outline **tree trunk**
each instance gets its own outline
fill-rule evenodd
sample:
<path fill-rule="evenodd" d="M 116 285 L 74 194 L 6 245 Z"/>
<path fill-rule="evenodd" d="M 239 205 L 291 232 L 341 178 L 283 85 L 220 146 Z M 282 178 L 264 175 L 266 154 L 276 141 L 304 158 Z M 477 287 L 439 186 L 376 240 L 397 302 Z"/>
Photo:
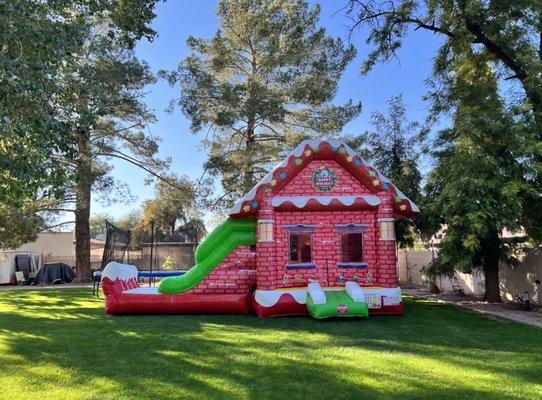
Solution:
<path fill-rule="evenodd" d="M 90 141 L 90 134 L 87 132 L 79 132 L 78 145 L 78 154 L 76 180 L 75 238 L 76 242 L 76 276 L 78 282 L 89 282 L 91 278 L 90 251 L 90 223 L 89 225 L 92 178 L 92 167 Z"/>
<path fill-rule="evenodd" d="M 248 119 L 247 125 L 246 144 L 246 150 L 247 154 L 251 159 L 245 163 L 244 174 L 243 181 L 244 179 L 244 189 L 243 187 L 245 193 L 252 189 L 256 182 L 254 181 L 253 160 L 255 140 L 255 115 L 250 115 Z"/>
<path fill-rule="evenodd" d="M 499 275 L 498 260 L 492 260 L 484 265 L 485 289 L 484 300 L 491 302 L 501 302 L 500 291 L 499 279 Z"/>
<path fill-rule="evenodd" d="M 256 144 L 255 136 L 256 120 L 256 111 L 253 106 L 253 101 L 249 90 L 249 96 L 246 104 L 247 108 L 247 129 L 245 139 L 246 152 L 249 158 L 245 164 L 243 173 L 244 175 L 243 179 L 244 193 L 245 193 L 252 189 L 256 183 L 254 180 L 254 148 Z M 251 45 L 250 49 L 252 54 L 251 67 L 251 73 L 249 79 L 250 83 L 250 77 L 256 77 L 258 74 L 258 64 L 255 52 Z"/>

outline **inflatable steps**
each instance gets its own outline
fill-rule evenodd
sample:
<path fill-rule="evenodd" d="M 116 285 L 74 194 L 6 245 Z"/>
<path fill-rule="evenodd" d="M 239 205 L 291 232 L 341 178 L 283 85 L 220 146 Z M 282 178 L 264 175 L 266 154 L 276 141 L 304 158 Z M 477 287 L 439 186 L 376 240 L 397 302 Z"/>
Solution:
<path fill-rule="evenodd" d="M 308 285 L 306 305 L 309 313 L 312 317 L 319 319 L 333 317 L 369 317 L 369 312 L 368 307 L 363 290 L 356 282 L 347 282 L 345 286 L 345 290 L 324 290 L 320 284 L 313 282 Z"/>

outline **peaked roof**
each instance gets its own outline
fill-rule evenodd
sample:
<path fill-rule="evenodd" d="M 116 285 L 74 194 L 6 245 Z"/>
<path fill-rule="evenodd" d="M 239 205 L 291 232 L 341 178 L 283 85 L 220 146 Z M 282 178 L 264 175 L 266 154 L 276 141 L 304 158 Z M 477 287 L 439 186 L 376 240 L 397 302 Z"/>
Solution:
<path fill-rule="evenodd" d="M 297 146 L 291 153 L 235 204 L 229 212 L 230 217 L 245 217 L 257 215 L 265 193 L 276 194 L 284 187 L 306 166 L 313 160 L 331 160 L 336 162 L 346 170 L 356 179 L 375 194 L 382 191 L 390 191 L 394 198 L 393 209 L 396 213 L 404 216 L 413 217 L 420 213 L 419 207 L 405 195 L 387 178 L 370 165 L 342 140 L 306 140 Z"/>

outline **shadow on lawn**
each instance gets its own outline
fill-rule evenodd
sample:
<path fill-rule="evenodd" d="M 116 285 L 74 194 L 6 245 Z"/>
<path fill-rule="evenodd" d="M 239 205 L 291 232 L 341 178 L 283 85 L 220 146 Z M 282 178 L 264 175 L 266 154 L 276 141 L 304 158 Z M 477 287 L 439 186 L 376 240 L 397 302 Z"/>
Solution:
<path fill-rule="evenodd" d="M 67 295 L 59 291 L 36 294 L 4 294 L 0 300 L 11 312 L 0 313 L 0 336 L 17 359 L 0 356 L 0 371 L 24 368 L 20 359 L 29 365 L 40 363 L 53 364 L 72 373 L 69 387 L 94 386 L 98 397 L 177 398 L 247 398 L 252 399 L 331 398 L 335 399 L 406 398 L 412 399 L 525 398 L 525 393 L 503 393 L 491 386 L 492 382 L 460 381 L 448 376 L 432 380 L 426 371 L 421 373 L 408 357 L 416 356 L 439 365 L 453 366 L 459 370 L 511 378 L 516 383 L 539 384 L 542 373 L 542 356 L 530 352 L 542 345 L 542 333 L 533 328 L 489 320 L 449 307 L 426 302 L 409 302 L 404 318 L 383 317 L 366 320 L 317 321 L 307 318 L 258 319 L 254 316 L 235 315 L 161 316 L 104 316 L 101 300 L 89 299 L 90 293 L 75 290 Z M 44 368 L 35 379 L 38 383 L 50 380 L 49 371 Z M 379 353 L 381 365 L 374 362 L 374 351 Z M 365 352 L 357 359 L 349 355 L 361 351 Z"/>

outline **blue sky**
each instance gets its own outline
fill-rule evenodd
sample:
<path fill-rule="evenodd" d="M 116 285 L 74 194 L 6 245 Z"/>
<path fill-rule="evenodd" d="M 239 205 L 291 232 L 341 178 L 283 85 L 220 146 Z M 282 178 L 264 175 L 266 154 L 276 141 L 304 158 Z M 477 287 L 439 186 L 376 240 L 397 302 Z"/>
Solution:
<path fill-rule="evenodd" d="M 337 104 L 351 99 L 362 102 L 363 110 L 360 116 L 345 127 L 344 133 L 361 134 L 368 128 L 371 114 L 376 111 L 386 112 L 386 100 L 395 95 L 403 92 L 411 119 L 422 121 L 427 113 L 428 105 L 422 98 L 427 89 L 424 81 L 430 76 L 432 61 L 439 44 L 439 38 L 430 33 L 418 31 L 408 36 L 402 49 L 398 54 L 399 59 L 384 65 L 378 65 L 368 76 L 360 76 L 359 67 L 370 49 L 364 44 L 368 31 L 357 31 L 352 40 L 358 51 L 357 57 L 349 66 L 341 79 L 336 99 Z M 180 60 L 189 55 L 186 43 L 187 36 L 211 37 L 219 27 L 215 11 L 217 1 L 207 0 L 192 1 L 186 0 L 170 0 L 158 4 L 153 25 L 159 36 L 152 42 L 142 41 L 136 48 L 136 55 L 150 64 L 153 73 L 163 69 L 174 69 Z M 199 147 L 200 137 L 189 132 L 189 121 L 177 110 L 172 114 L 165 111 L 169 101 L 179 95 L 178 88 L 170 88 L 167 83 L 160 80 L 148 89 L 147 104 L 156 113 L 157 122 L 150 127 L 152 134 L 161 138 L 160 157 L 172 157 L 171 171 L 195 178 L 200 176 L 206 155 Z M 129 204 L 115 204 L 104 208 L 98 201 L 92 201 L 92 214 L 106 212 L 116 218 L 139 206 L 145 199 L 153 197 L 153 187 L 144 185 L 146 173 L 121 162 L 116 162 L 112 173 L 118 180 L 128 184 L 135 199 Z M 348 1 L 319 1 L 321 8 L 320 25 L 326 28 L 327 34 L 347 40 L 348 22 L 343 12 L 335 13 Z"/>

